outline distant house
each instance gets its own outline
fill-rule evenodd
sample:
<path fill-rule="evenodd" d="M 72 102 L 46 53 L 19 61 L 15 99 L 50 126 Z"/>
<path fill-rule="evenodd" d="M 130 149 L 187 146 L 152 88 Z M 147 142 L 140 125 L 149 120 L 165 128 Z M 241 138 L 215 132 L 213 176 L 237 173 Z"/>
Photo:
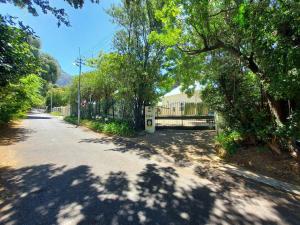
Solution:
<path fill-rule="evenodd" d="M 206 115 L 209 113 L 208 109 L 204 104 L 200 96 L 200 92 L 203 87 L 198 83 L 196 83 L 195 91 L 194 91 L 193 95 L 189 97 L 188 95 L 181 91 L 182 86 L 179 86 L 175 88 L 163 96 L 158 104 L 158 107 L 157 114 L 161 116 L 174 115 L 174 116 L 187 115 Z"/>
<path fill-rule="evenodd" d="M 190 102 L 191 103 L 197 103 L 202 102 L 201 98 L 200 97 L 200 93 L 202 86 L 198 83 L 197 82 L 194 93 L 190 98 L 188 95 L 181 91 L 182 86 L 179 86 L 175 88 L 169 92 L 164 95 L 161 99 L 161 104 L 164 105 L 181 102 L 186 103 Z"/>

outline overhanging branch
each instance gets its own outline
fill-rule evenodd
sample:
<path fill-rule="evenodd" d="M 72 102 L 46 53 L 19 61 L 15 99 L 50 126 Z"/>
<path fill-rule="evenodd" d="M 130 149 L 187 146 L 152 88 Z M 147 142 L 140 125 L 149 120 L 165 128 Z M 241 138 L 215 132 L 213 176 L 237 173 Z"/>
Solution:
<path fill-rule="evenodd" d="M 184 49 L 177 45 L 177 48 L 182 51 L 190 55 L 196 55 L 206 52 L 208 52 L 219 49 L 223 47 L 224 47 L 224 46 L 222 42 L 218 42 L 214 45 L 209 46 L 207 44 L 204 48 L 198 49 Z"/>

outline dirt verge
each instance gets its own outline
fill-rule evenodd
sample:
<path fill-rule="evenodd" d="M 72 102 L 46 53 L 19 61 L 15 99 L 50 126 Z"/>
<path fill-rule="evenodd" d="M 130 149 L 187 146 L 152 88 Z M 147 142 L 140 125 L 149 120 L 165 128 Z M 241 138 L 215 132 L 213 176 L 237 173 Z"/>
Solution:
<path fill-rule="evenodd" d="M 287 154 L 278 155 L 269 150 L 265 148 L 257 147 L 250 147 L 248 148 L 244 148 L 240 149 L 237 153 L 231 156 L 224 159 L 224 163 L 229 163 L 263 175 L 271 177 L 279 180 L 297 185 L 300 185 L 300 165 L 299 161 L 298 161 Z"/>

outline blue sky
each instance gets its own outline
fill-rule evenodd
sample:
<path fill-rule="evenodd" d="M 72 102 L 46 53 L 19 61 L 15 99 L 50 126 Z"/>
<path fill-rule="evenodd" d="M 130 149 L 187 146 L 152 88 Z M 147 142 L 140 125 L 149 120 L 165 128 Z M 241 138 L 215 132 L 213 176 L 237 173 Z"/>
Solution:
<path fill-rule="evenodd" d="M 17 17 L 25 23 L 23 24 L 31 26 L 42 41 L 42 51 L 48 53 L 58 60 L 63 70 L 72 75 L 78 74 L 78 68 L 72 64 L 78 56 L 78 48 L 81 47 L 81 52 L 84 57 L 89 57 L 96 56 L 100 50 L 106 51 L 110 51 L 112 47 L 111 43 L 114 33 L 117 29 L 117 26 L 111 22 L 111 18 L 106 14 L 105 9 L 108 9 L 112 3 L 117 3 L 119 0 L 103 0 L 98 4 L 93 4 L 88 1 L 85 4 L 82 9 L 74 9 L 63 1 L 49 1 L 59 8 L 64 8 L 68 15 L 71 23 L 71 27 L 66 27 L 65 25 L 57 26 L 57 20 L 53 15 L 40 13 L 38 17 L 35 17 L 28 13 L 26 9 L 20 9 L 10 4 L 0 4 L 0 14 L 8 14 Z M 82 71 L 86 71 L 90 69 L 85 67 Z"/>

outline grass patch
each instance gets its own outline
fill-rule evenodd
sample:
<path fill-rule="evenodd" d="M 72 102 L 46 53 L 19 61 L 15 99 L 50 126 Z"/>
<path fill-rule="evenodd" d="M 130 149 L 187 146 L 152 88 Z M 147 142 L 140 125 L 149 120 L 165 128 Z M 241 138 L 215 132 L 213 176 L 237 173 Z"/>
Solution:
<path fill-rule="evenodd" d="M 56 116 L 61 116 L 62 114 L 60 112 L 56 111 L 52 112 L 50 112 L 51 115 Z"/>
<path fill-rule="evenodd" d="M 135 133 L 134 129 L 133 128 L 128 122 L 124 121 L 117 120 L 111 119 L 107 121 L 106 121 L 102 119 L 93 120 L 83 119 L 80 121 L 80 125 L 87 127 L 97 132 L 114 135 L 130 137 L 134 135 Z M 65 121 L 73 124 L 77 124 L 77 117 L 68 116 L 64 118 Z"/>

